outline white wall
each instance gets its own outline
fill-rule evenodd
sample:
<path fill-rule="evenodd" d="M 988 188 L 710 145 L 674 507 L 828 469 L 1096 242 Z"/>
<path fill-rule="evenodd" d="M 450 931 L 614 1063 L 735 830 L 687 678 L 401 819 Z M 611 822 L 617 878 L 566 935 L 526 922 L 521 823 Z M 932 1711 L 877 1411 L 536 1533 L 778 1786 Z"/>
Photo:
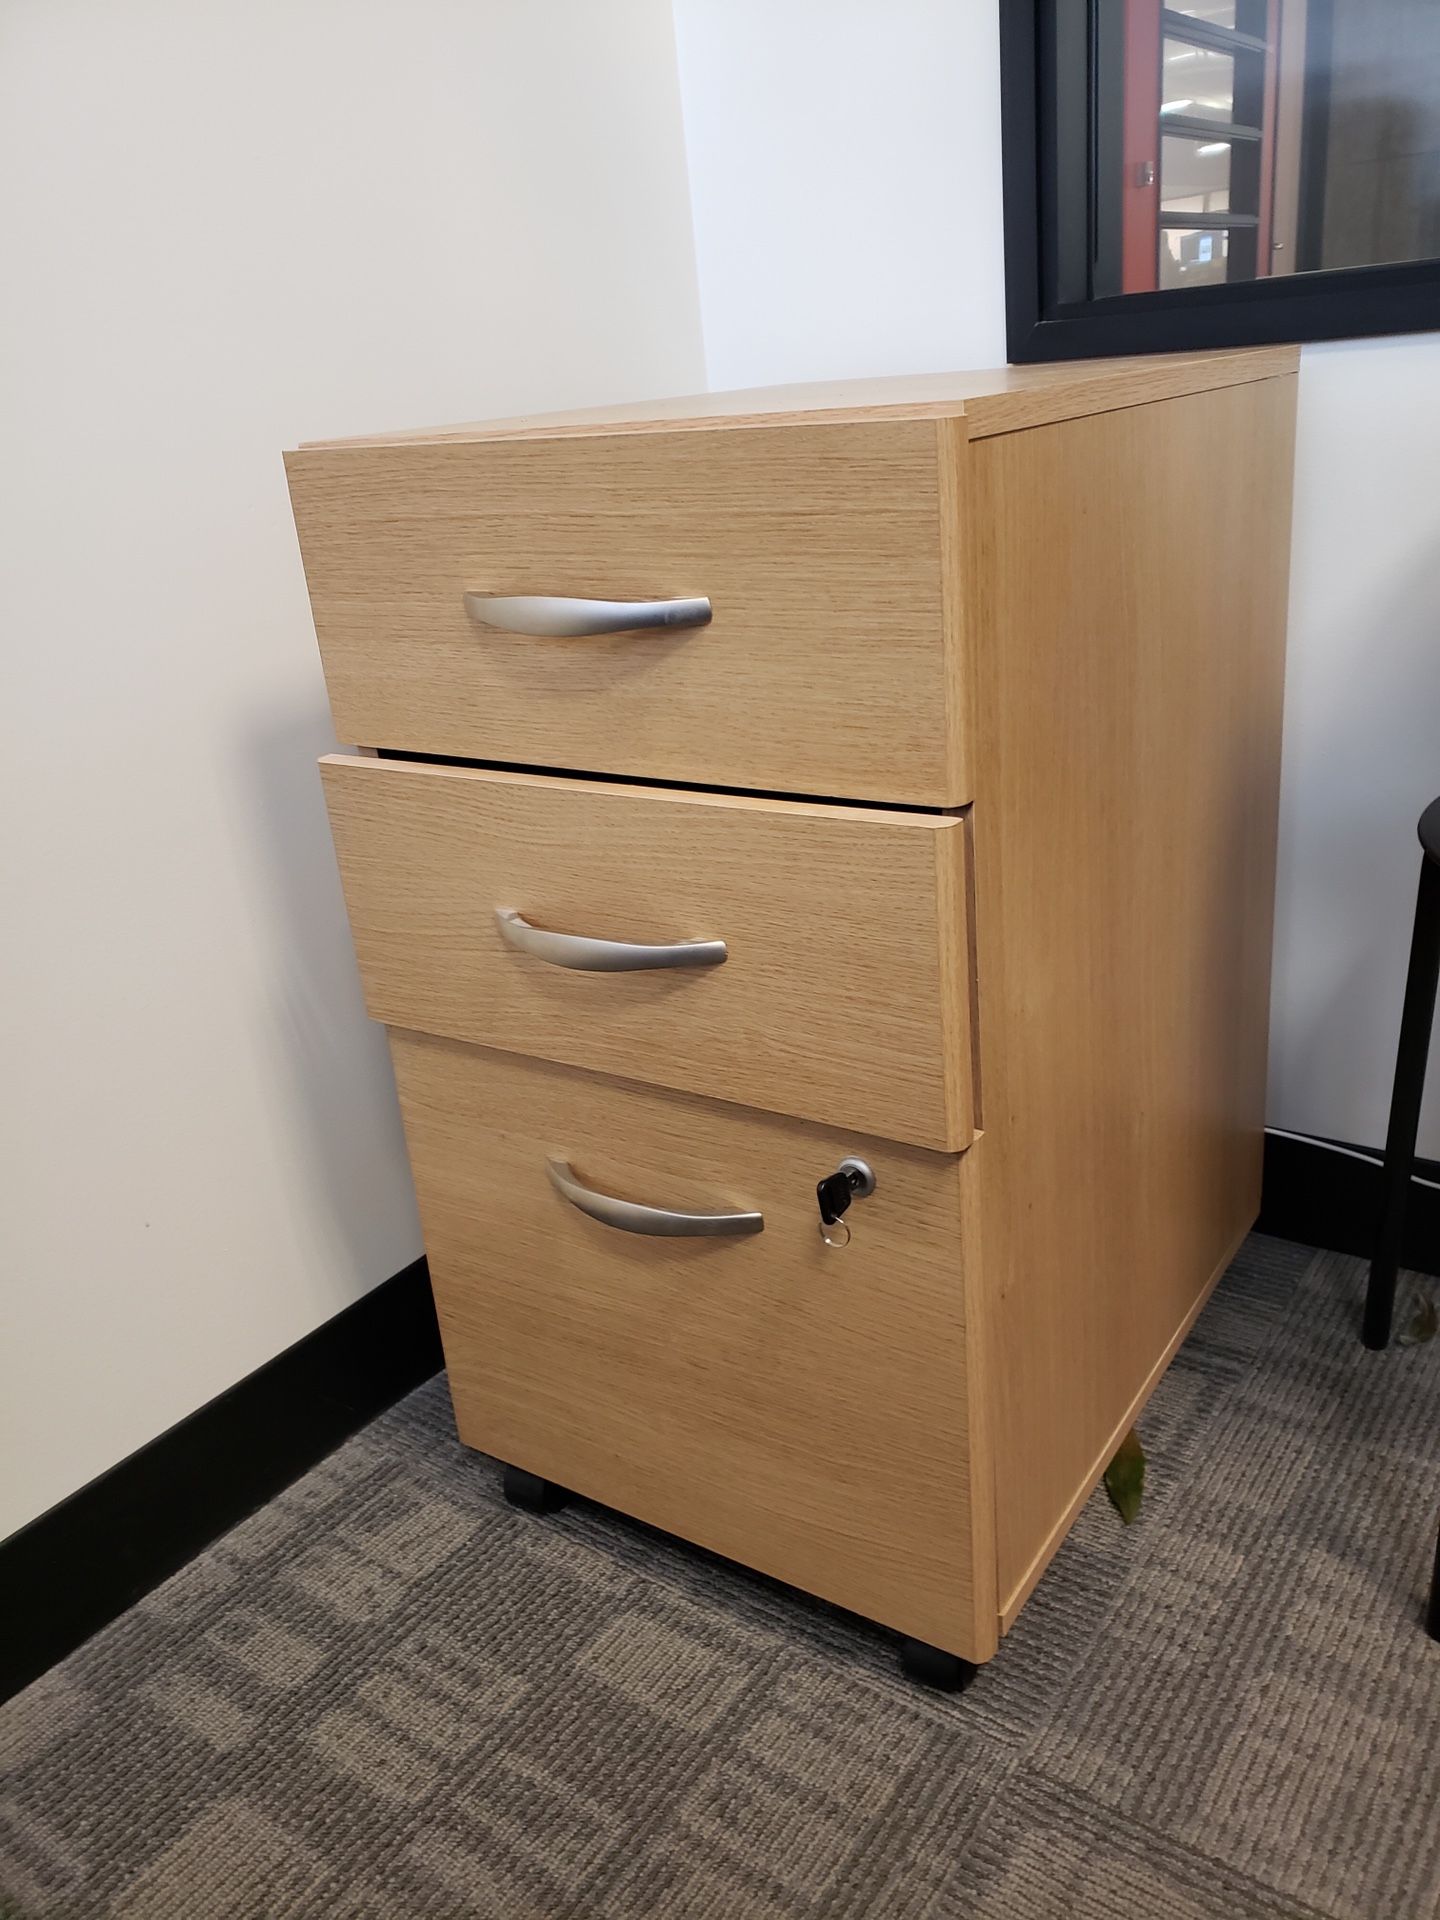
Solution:
<path fill-rule="evenodd" d="M 1277 1126 L 1379 1145 L 1384 1139 L 1420 855 L 1414 829 L 1418 814 L 1440 791 L 1440 335 L 1308 347 L 1302 354 L 1271 1058 L 1270 1117 Z M 1422 1118 L 1420 1152 L 1440 1158 L 1440 1050 Z"/>
<path fill-rule="evenodd" d="M 882 11 L 854 0 L 674 0 L 708 369 L 712 387 L 1004 363 L 996 0 L 892 0 Z M 1418 859 L 1413 822 L 1440 787 L 1440 338 L 1306 348 L 1302 363 L 1269 1117 L 1284 1128 L 1375 1144 L 1383 1141 Z M 1440 1065 L 1430 1091 L 1420 1150 L 1440 1157 Z"/>
<path fill-rule="evenodd" d="M 267 1359 L 417 1255 L 420 1243 L 381 1034 L 364 1020 L 313 760 L 333 743 L 278 454 L 302 437 L 693 389 L 704 385 L 670 15 L 665 1 L 257 0 L 227 6 L 168 0 L 8 0 L 0 12 L 0 563 L 4 1136 L 0 1149 L 0 1535 L 25 1521 Z"/>
<path fill-rule="evenodd" d="M 997 365 L 1005 361 L 996 0 L 675 0 L 675 19 L 709 383 L 715 389 L 788 381 Z"/>

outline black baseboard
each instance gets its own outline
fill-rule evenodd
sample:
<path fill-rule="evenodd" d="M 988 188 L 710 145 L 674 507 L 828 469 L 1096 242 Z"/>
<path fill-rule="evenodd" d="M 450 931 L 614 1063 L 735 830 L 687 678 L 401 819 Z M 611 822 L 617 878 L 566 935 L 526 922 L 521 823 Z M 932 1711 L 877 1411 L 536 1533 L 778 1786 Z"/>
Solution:
<path fill-rule="evenodd" d="M 1265 1144 L 1262 1207 L 1256 1230 L 1282 1238 L 1369 1258 L 1377 1237 L 1382 1191 L 1378 1149 L 1355 1147 L 1347 1142 L 1298 1140 L 1267 1133 Z M 1405 1268 L 1431 1275 L 1440 1274 L 1440 1192 L 1412 1183 L 1401 1262 Z M 1413 1172 L 1423 1180 L 1440 1181 L 1440 1163 L 1417 1159 Z M 1357 1153 L 1374 1154 L 1375 1162 L 1349 1157 Z"/>
<path fill-rule="evenodd" d="M 6 1623 L 0 1639 L 0 1701 L 8 1698 L 153 1589 L 221 1534 L 262 1505 L 382 1411 L 439 1369 L 443 1359 L 424 1259 L 409 1266 L 224 1393 L 0 1544 L 0 1591 L 6 1595 Z"/>

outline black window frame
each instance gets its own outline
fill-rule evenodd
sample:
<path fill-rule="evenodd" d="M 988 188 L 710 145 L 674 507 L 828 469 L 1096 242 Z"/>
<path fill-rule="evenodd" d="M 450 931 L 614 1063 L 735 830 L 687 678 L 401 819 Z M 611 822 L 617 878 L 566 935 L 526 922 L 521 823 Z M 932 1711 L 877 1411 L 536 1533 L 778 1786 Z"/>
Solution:
<path fill-rule="evenodd" d="M 1406 262 L 1082 299 L 1072 297 L 1079 284 L 1087 285 L 1100 248 L 1116 242 L 1100 232 L 1094 182 L 1100 177 L 1089 84 L 1098 45 L 1115 43 L 1115 0 L 999 0 L 1007 350 L 1012 363 L 1312 341 L 1440 330 L 1440 260 Z M 1323 125 L 1324 93 L 1316 88 L 1305 109 Z M 1085 87 L 1058 85 L 1060 72 L 1086 75 Z M 1313 179 L 1305 202 L 1315 210 L 1322 198 Z M 1118 85 L 1113 59 L 1099 71 Z M 1311 0 L 1312 13 L 1328 12 L 1320 0 Z"/>

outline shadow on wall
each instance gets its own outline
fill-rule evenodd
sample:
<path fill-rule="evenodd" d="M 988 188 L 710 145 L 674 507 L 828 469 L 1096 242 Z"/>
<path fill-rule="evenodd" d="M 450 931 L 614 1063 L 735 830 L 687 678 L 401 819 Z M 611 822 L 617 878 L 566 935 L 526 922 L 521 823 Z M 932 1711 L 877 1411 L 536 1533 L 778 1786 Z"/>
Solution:
<path fill-rule="evenodd" d="M 279 1057 L 266 1065 L 290 1081 L 294 1132 L 283 1144 L 296 1234 L 330 1269 L 352 1274 L 371 1287 L 418 1257 L 422 1244 L 384 1031 L 366 1015 L 316 761 L 336 746 L 327 709 L 322 706 L 265 718 L 247 729 L 241 766 L 262 894 L 272 902 L 269 1028 Z"/>

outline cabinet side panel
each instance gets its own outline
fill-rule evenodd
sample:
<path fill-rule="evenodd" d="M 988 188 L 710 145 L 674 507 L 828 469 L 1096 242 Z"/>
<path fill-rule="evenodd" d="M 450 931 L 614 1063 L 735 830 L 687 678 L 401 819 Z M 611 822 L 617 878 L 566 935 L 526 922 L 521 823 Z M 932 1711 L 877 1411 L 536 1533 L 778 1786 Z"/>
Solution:
<path fill-rule="evenodd" d="M 1258 1209 L 1266 1062 L 1295 382 L 1284 376 L 989 439 L 970 447 L 969 499 L 977 974 L 986 1138 L 975 1165 L 984 1217 L 985 1279 L 995 1372 L 991 1397 L 1000 1611 L 1007 1626 Z"/>

